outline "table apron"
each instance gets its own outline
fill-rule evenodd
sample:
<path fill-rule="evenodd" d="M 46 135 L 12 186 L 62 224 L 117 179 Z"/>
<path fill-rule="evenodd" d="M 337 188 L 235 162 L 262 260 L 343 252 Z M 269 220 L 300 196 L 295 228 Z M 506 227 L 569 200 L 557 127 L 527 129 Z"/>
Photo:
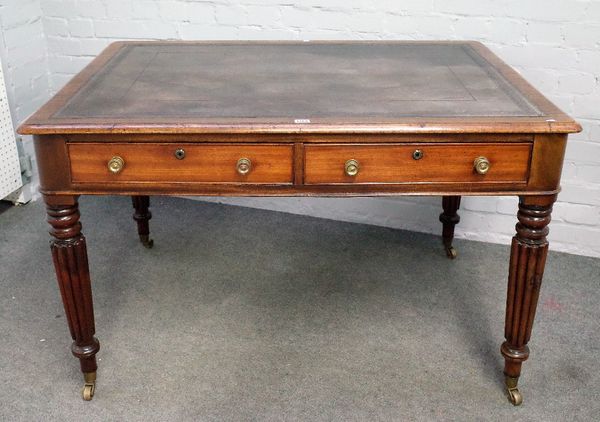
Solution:
<path fill-rule="evenodd" d="M 114 135 L 99 143 L 98 137 L 84 137 L 53 135 L 35 136 L 34 141 L 40 174 L 40 191 L 45 195 L 178 195 L 201 196 L 321 196 L 328 197 L 428 195 L 552 195 L 558 192 L 567 136 L 563 134 L 535 134 L 503 137 L 499 134 L 482 134 L 478 143 L 468 136 L 464 145 L 457 136 L 415 137 L 415 143 L 406 138 L 383 137 L 381 143 L 361 142 L 362 137 L 357 135 L 344 142 L 316 142 L 310 137 L 300 142 L 296 136 L 292 142 L 273 143 L 273 138 L 255 138 L 253 143 L 228 143 L 200 142 L 200 138 L 195 138 L 193 143 L 181 143 L 178 138 L 171 142 L 167 136 L 161 143 L 153 136 L 150 142 Z M 491 168 L 488 174 L 478 175 L 471 164 L 480 152 L 490 158 Z M 122 153 L 125 158 L 125 170 L 113 177 L 105 165 L 112 157 Z M 237 159 L 249 158 L 252 165 L 249 175 L 235 168 Z M 360 165 L 359 174 L 352 177 L 343 166 L 353 159 Z M 177 159 L 173 153 L 180 147 L 188 152 L 184 159 Z M 422 159 L 413 159 L 413 153 L 420 149 L 425 153 Z M 208 154 L 209 159 L 203 162 L 194 152 Z M 155 151 L 158 157 L 144 151 Z"/>

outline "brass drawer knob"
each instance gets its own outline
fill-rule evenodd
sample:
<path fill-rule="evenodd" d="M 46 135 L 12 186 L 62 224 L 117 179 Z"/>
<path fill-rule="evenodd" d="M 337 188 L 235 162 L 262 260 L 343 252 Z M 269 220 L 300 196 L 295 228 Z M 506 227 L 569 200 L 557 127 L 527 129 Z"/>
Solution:
<path fill-rule="evenodd" d="M 237 172 L 242 175 L 246 175 L 250 172 L 252 165 L 251 160 L 247 158 L 240 158 L 237 162 Z"/>
<path fill-rule="evenodd" d="M 480 156 L 474 160 L 474 167 L 475 171 L 479 174 L 484 175 L 489 171 L 491 166 L 490 162 L 486 157 Z"/>
<path fill-rule="evenodd" d="M 123 169 L 125 165 L 125 163 L 122 157 L 118 156 L 115 156 L 110 159 L 108 163 L 108 168 L 110 172 L 115 174 L 120 173 Z"/>
<path fill-rule="evenodd" d="M 351 159 L 345 162 L 345 172 L 347 176 L 353 177 L 357 175 L 359 171 L 360 167 L 358 161 L 354 159 Z"/>

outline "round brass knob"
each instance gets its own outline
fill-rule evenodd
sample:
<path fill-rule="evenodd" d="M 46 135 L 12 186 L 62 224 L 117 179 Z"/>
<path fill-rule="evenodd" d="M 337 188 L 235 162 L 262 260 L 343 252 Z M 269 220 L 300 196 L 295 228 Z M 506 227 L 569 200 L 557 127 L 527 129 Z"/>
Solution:
<path fill-rule="evenodd" d="M 357 175 L 359 171 L 360 167 L 358 161 L 354 159 L 351 159 L 345 162 L 345 172 L 347 176 L 353 177 Z"/>
<path fill-rule="evenodd" d="M 424 157 L 422 156 L 424 155 L 422 150 L 421 150 L 418 149 L 413 152 L 412 156 L 414 160 L 419 160 Z"/>
<path fill-rule="evenodd" d="M 111 158 L 108 163 L 108 167 L 109 171 L 115 174 L 120 173 L 123 169 L 125 165 L 125 163 L 122 157 L 118 156 L 115 156 Z"/>
<path fill-rule="evenodd" d="M 247 158 L 240 158 L 237 162 L 237 166 L 236 166 L 238 174 L 244 175 L 248 174 L 250 172 L 252 165 L 251 160 Z"/>
<path fill-rule="evenodd" d="M 491 166 L 490 162 L 486 157 L 480 156 L 474 160 L 474 167 L 475 171 L 479 174 L 484 175 L 489 171 Z"/>

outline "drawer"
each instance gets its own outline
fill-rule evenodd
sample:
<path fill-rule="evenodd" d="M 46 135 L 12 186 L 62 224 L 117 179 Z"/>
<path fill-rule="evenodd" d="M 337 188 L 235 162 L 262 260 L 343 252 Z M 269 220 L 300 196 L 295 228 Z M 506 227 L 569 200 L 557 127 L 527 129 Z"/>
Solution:
<path fill-rule="evenodd" d="M 80 183 L 143 182 L 179 182 L 224 183 L 290 184 L 293 180 L 293 145 L 218 144 L 106 143 L 81 142 L 68 144 L 72 181 Z M 112 171 L 108 166 L 112 159 Z"/>
<path fill-rule="evenodd" d="M 416 144 L 322 145 L 305 145 L 304 184 L 334 184 L 439 182 L 476 183 L 504 182 L 525 183 L 528 177 L 532 143 L 465 143 L 457 144 L 443 143 L 414 143 Z M 480 165 L 481 174 L 476 171 L 474 161 L 481 156 Z M 486 160 L 489 164 L 485 173 Z"/>

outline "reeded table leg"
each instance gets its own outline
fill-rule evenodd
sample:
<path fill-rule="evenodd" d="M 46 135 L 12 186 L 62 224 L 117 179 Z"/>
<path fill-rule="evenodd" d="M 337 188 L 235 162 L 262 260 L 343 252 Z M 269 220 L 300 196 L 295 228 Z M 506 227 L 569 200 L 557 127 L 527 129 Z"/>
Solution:
<path fill-rule="evenodd" d="M 461 220 L 457 212 L 460 206 L 461 196 L 444 196 L 442 199 L 442 204 L 444 212 L 438 217 L 443 224 L 442 238 L 446 253 L 449 259 L 454 259 L 457 255 L 457 251 L 452 245 L 452 243 L 454 236 L 455 225 Z"/>
<path fill-rule="evenodd" d="M 72 352 L 79 359 L 85 382 L 83 392 L 83 400 L 91 400 L 94 394 L 97 366 L 95 356 L 99 349 L 99 342 L 94 336 L 95 330 L 91 287 L 85 239 L 81 231 L 80 216 L 76 197 L 45 196 L 48 220 L 51 226 L 50 233 L 52 237 L 51 242 L 52 255 L 62 299 L 71 335 L 73 339 Z"/>
<path fill-rule="evenodd" d="M 546 237 L 548 233 L 548 225 L 551 219 L 552 205 L 556 198 L 555 194 L 550 196 L 521 197 L 519 202 L 518 221 L 512 243 L 509 272 L 505 328 L 505 335 L 506 341 L 502 344 L 501 351 L 505 359 L 505 372 L 507 392 L 510 400 L 514 405 L 522 404 L 522 396 L 517 387 L 522 364 L 529 357 L 529 349 L 527 345 L 531 335 L 548 248 L 548 243 Z"/>
<path fill-rule="evenodd" d="M 147 248 L 153 248 L 153 240 L 149 238 L 149 221 L 152 217 L 152 215 L 148 208 L 149 208 L 149 196 L 132 196 L 132 202 L 134 210 L 133 218 L 137 222 L 139 238 L 143 245 Z"/>

